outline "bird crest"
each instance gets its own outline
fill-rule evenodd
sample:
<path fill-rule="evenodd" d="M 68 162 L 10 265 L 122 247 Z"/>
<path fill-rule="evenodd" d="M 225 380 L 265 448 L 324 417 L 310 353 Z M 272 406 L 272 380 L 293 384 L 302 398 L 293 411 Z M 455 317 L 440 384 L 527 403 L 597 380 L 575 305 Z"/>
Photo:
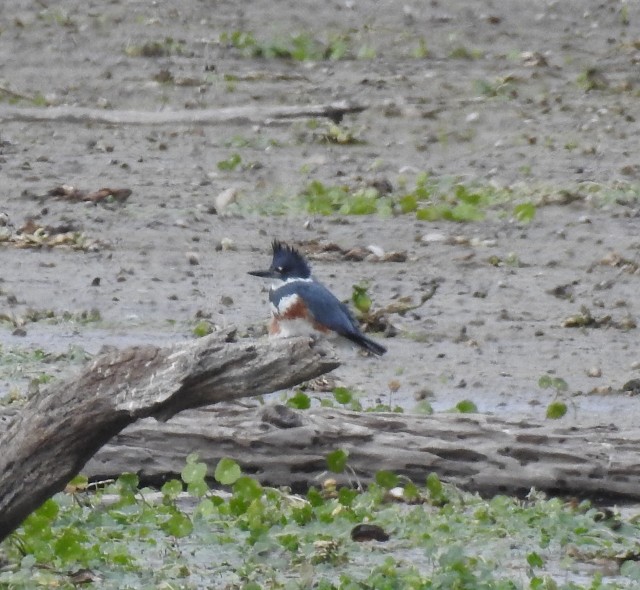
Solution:
<path fill-rule="evenodd" d="M 277 240 L 272 241 L 273 258 L 271 266 L 271 270 L 279 274 L 283 279 L 292 278 L 309 278 L 311 274 L 310 266 L 302 254 L 295 248 Z"/>

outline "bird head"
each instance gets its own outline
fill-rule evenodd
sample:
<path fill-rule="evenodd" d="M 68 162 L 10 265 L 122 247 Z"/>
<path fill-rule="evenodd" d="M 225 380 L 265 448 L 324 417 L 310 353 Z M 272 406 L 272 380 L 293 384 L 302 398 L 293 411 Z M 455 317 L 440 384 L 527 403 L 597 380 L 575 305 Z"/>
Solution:
<path fill-rule="evenodd" d="M 275 239 L 272 243 L 273 256 L 271 265 L 267 271 L 252 271 L 247 274 L 255 276 L 275 279 L 283 281 L 291 279 L 308 279 L 311 275 L 310 266 L 300 252 L 294 248 Z"/>

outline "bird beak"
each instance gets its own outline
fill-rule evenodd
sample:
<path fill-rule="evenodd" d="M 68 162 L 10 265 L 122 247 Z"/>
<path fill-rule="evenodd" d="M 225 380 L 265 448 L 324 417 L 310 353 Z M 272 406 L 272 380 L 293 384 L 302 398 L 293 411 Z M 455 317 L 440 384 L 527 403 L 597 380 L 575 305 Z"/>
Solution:
<path fill-rule="evenodd" d="M 250 275 L 265 278 L 277 278 L 277 274 L 273 271 L 271 270 L 267 270 L 265 271 L 251 271 L 247 273 Z"/>

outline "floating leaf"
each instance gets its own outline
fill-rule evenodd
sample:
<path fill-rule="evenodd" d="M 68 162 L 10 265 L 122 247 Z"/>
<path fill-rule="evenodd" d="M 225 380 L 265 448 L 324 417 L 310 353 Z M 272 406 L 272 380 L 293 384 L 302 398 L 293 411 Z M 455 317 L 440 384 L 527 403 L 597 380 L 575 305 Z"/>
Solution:
<path fill-rule="evenodd" d="M 344 405 L 348 404 L 352 401 L 353 397 L 352 392 L 348 388 L 342 387 L 336 387 L 333 391 L 334 399 L 339 403 Z"/>
<path fill-rule="evenodd" d="M 240 497 L 245 500 L 252 501 L 260 498 L 264 492 L 260 483 L 251 477 L 246 476 L 242 476 L 237 479 L 233 485 L 233 490 L 234 496 Z"/>
<path fill-rule="evenodd" d="M 241 477 L 242 473 L 239 465 L 232 459 L 226 457 L 219 460 L 215 470 L 214 477 L 216 481 L 223 485 L 230 485 L 236 482 Z"/>
<path fill-rule="evenodd" d="M 473 401 L 469 400 L 462 400 L 456 404 L 455 408 L 457 412 L 462 413 L 477 413 L 478 411 L 477 407 Z"/>
<path fill-rule="evenodd" d="M 80 540 L 84 540 L 81 532 L 77 529 L 69 527 L 65 529 L 63 533 L 59 536 L 54 545 L 54 549 L 56 556 L 66 560 L 72 560 L 80 558 L 83 553 L 83 547 Z"/>
<path fill-rule="evenodd" d="M 292 397 L 287 400 L 286 405 L 292 408 L 303 410 L 310 408 L 311 404 L 311 399 L 306 394 L 301 391 L 297 391 Z"/>
<path fill-rule="evenodd" d="M 181 512 L 176 512 L 162 525 L 162 529 L 167 533 L 175 537 L 183 537 L 190 534 L 193 530 L 193 523 L 189 517 Z"/>

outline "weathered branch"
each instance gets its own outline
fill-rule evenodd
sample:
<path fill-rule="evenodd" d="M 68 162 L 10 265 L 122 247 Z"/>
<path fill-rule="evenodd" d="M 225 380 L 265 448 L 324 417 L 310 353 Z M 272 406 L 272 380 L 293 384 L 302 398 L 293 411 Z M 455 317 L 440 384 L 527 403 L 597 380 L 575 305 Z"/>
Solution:
<path fill-rule="evenodd" d="M 296 490 L 318 483 L 325 472 L 327 453 L 337 448 L 349 450 L 349 464 L 362 481 L 371 480 L 378 470 L 389 470 L 422 483 L 431 470 L 447 481 L 489 495 L 497 493 L 527 493 L 532 487 L 556 494 L 640 500 L 640 464 L 638 457 L 640 430 L 623 432 L 610 425 L 580 428 L 549 422 L 542 424 L 524 421 L 513 421 L 480 415 L 442 414 L 428 416 L 385 413 L 358 413 L 329 408 L 295 411 L 283 406 L 245 407 L 235 404 L 219 408 L 185 412 L 165 424 L 143 421 L 124 431 L 103 448 L 86 466 L 85 472 L 94 477 L 113 477 L 124 471 L 137 472 L 144 480 L 157 482 L 168 476 L 179 474 L 189 453 L 196 452 L 212 468 L 223 455 L 235 458 L 247 473 L 253 474 L 264 483 L 292 486 Z"/>
<path fill-rule="evenodd" d="M 232 342 L 233 332 L 203 338 L 180 348 L 164 349 L 152 346 L 136 347 L 98 357 L 79 376 L 58 384 L 30 399 L 22 410 L 7 421 L 0 420 L 0 541 L 13 531 L 28 514 L 54 493 L 61 490 L 95 452 L 123 428 L 141 418 L 149 417 L 164 420 L 185 409 L 256 395 L 289 387 L 327 372 L 339 366 L 335 356 L 324 347 L 304 339 L 285 339 L 277 341 Z"/>
<path fill-rule="evenodd" d="M 322 105 L 292 106 L 259 106 L 255 105 L 214 109 L 199 109 L 175 111 L 170 110 L 156 111 L 132 111 L 97 109 L 78 107 L 61 106 L 41 108 L 4 105 L 0 107 L 0 122 L 20 121 L 27 122 L 48 122 L 84 124 L 133 125 L 178 125 L 265 124 L 274 120 L 301 118 L 328 118 L 338 123 L 345 115 L 362 112 L 367 107 L 345 101 L 341 101 Z"/>

